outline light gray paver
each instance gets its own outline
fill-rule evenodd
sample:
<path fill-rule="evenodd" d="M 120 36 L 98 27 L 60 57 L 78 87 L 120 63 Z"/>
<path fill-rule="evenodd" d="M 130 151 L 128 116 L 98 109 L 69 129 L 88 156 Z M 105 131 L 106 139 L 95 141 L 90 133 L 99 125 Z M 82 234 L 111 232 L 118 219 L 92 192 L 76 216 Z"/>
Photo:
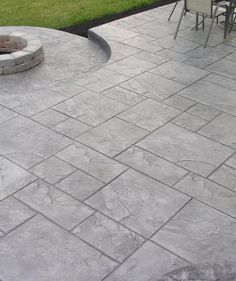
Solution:
<path fill-rule="evenodd" d="M 1 156 L 0 157 L 0 200 L 1 200 L 12 194 L 18 190 L 22 188 L 28 184 L 34 181 L 36 178 L 28 172 L 6 159 Z"/>
<path fill-rule="evenodd" d="M 121 84 L 121 87 L 123 87 L 129 90 L 136 92 L 137 94 L 141 94 L 147 97 L 149 97 L 155 99 L 159 101 L 166 99 L 177 92 L 184 88 L 184 86 L 178 83 L 157 75 L 150 73 L 146 73 L 142 74 L 128 81 Z"/>
<path fill-rule="evenodd" d="M 184 63 L 172 61 L 169 61 L 161 65 L 156 68 L 151 70 L 152 73 L 163 76 L 164 77 L 183 84 L 185 85 L 189 85 L 193 83 L 207 75 L 208 73 L 207 71 L 184 64 Z"/>
<path fill-rule="evenodd" d="M 79 95 L 67 100 L 64 102 L 56 106 L 55 109 L 72 117 L 76 118 L 80 121 L 84 122 L 90 125 L 95 126 L 100 124 L 123 111 L 129 107 L 113 99 L 108 98 L 102 95 L 88 91 Z"/>
<path fill-rule="evenodd" d="M 236 218 L 236 193 L 232 192 L 221 186 L 195 174 L 191 173 L 177 183 L 174 188 L 209 205 L 230 215 Z"/>
<path fill-rule="evenodd" d="M 104 183 L 86 174 L 81 171 L 76 171 L 58 183 L 56 186 L 63 191 L 82 201 L 86 199 L 94 193 L 99 189 L 104 186 Z"/>
<path fill-rule="evenodd" d="M 216 116 L 220 114 L 220 111 L 217 110 L 208 106 L 201 104 L 197 103 L 189 109 L 188 110 L 187 112 L 199 117 L 205 120 L 209 121 L 216 117 Z"/>
<path fill-rule="evenodd" d="M 236 154 L 234 154 L 226 163 L 227 165 L 233 167 L 235 170 L 236 168 Z"/>
<path fill-rule="evenodd" d="M 29 168 L 41 161 L 45 158 L 55 153 L 70 144 L 71 140 L 52 131 L 24 117 L 20 116 L 6 122 L 0 126 L 0 153 L 16 163 L 21 165 L 26 168 Z"/>
<path fill-rule="evenodd" d="M 214 181 L 233 190 L 234 191 L 236 191 L 236 171 L 234 168 L 226 166 L 227 165 L 223 165 L 219 167 L 209 178 Z"/>
<path fill-rule="evenodd" d="M 197 135 L 190 131 L 180 127 L 173 124 L 168 124 L 166 125 L 150 135 L 143 140 L 137 145 L 167 159 L 168 160 L 194 172 L 196 172 L 204 176 L 208 175 L 223 162 L 233 153 L 233 150 L 199 135 Z"/>
<path fill-rule="evenodd" d="M 152 131 L 163 125 L 172 119 L 179 114 L 180 114 L 180 111 L 167 105 L 165 105 L 159 102 L 148 99 L 146 99 L 146 100 L 133 107 L 132 108 L 127 110 L 123 113 L 119 115 L 120 118 L 129 122 L 133 124 L 141 127 L 147 130 Z"/>
<path fill-rule="evenodd" d="M 8 197 L 8 198 L 0 202 L 0 230 L 4 231 L 6 233 L 8 232 L 22 223 L 32 217 L 35 213 L 30 209 L 26 206 L 19 202 L 15 199 L 11 197 Z"/>
<path fill-rule="evenodd" d="M 16 198 L 42 213 L 49 218 L 60 225 L 69 230 L 89 216 L 94 212 L 82 203 L 74 199 L 63 192 L 58 190 L 54 187 L 40 180 L 36 181 L 25 188 L 15 194 Z"/>
<path fill-rule="evenodd" d="M 43 179 L 49 183 L 51 184 L 55 184 L 56 183 L 76 170 L 75 168 L 61 160 L 53 156 L 40 163 L 32 168 L 30 171 L 37 176 Z"/>
<path fill-rule="evenodd" d="M 225 144 L 234 148 L 236 148 L 236 117 L 228 115 L 229 114 L 221 114 L 221 115 L 217 117 L 212 121 L 202 128 L 199 132 L 201 134 L 209 137 L 221 143 Z"/>
<path fill-rule="evenodd" d="M 183 97 L 177 94 L 176 94 L 172 96 L 163 102 L 168 105 L 169 105 L 178 109 L 184 111 L 192 107 L 196 102 L 193 102 L 195 101 Z"/>
<path fill-rule="evenodd" d="M 17 116 L 18 114 L 14 112 L 7 108 L 0 105 L 0 124 L 4 122 Z"/>
<path fill-rule="evenodd" d="M 184 113 L 172 120 L 172 123 L 176 124 L 192 131 L 196 131 L 200 129 L 201 127 L 207 123 L 207 121 L 203 119 L 188 113 L 184 112 Z"/>
<path fill-rule="evenodd" d="M 69 117 L 65 115 L 50 108 L 51 109 L 46 109 L 46 110 L 39 113 L 31 117 L 34 120 L 48 127 L 51 127 L 67 119 Z"/>
<path fill-rule="evenodd" d="M 141 248 L 128 259 L 126 263 L 121 266 L 113 273 L 109 277 L 104 280 L 109 281 L 122 281 L 126 280 L 133 281 L 144 281 L 142 280 L 148 281 L 157 280 L 162 277 L 165 273 L 188 264 L 181 259 L 164 250 L 160 247 L 151 242 L 146 242 Z"/>
<path fill-rule="evenodd" d="M 171 189 L 166 186 L 151 179 L 139 173 L 132 170 L 129 170 L 100 191 L 88 199 L 86 203 L 106 214 L 112 218 L 133 230 L 146 237 L 150 237 L 161 226 L 179 209 L 187 202 L 189 198 Z"/>
<path fill-rule="evenodd" d="M 68 279 L 71 281 L 99 281 L 115 268 L 117 264 L 86 244 L 47 220 L 41 216 L 37 216 L 2 239 L 0 241 L 0 247 L 1 251 L 0 260 L 0 278 L 4 280 L 19 281 L 17 280 L 32 281 L 46 281 L 51 280 L 64 281 Z"/>
<path fill-rule="evenodd" d="M 79 143 L 75 143 L 57 154 L 58 157 L 72 164 L 78 168 L 96 177 L 104 182 L 108 182 L 115 178 L 127 169 L 127 167 L 121 164 L 116 161 L 109 158 Z"/>
<path fill-rule="evenodd" d="M 169 185 L 173 185 L 185 175 L 186 175 L 187 171 L 182 168 L 167 161 L 157 156 L 137 147 L 134 146 L 129 149 L 125 151 L 115 158 L 117 159 L 125 164 L 130 166 L 164 183 Z"/>
<path fill-rule="evenodd" d="M 96 213 L 81 224 L 73 230 L 73 233 L 79 237 L 92 245 L 103 252 L 117 260 L 121 262 L 141 245 L 144 239 L 139 236 L 133 232 L 120 225 L 116 223 L 110 219 L 98 213 Z"/>
<path fill-rule="evenodd" d="M 225 215 L 220 212 L 198 202 L 192 201 L 183 209 L 154 236 L 153 240 L 175 253 L 177 253 L 182 257 L 194 263 L 206 262 L 217 263 L 221 263 L 225 261 L 230 262 L 230 261 L 235 262 L 236 240 L 236 228 L 235 219 Z"/>
<path fill-rule="evenodd" d="M 74 119 L 70 118 L 57 124 L 51 128 L 62 134 L 66 136 L 74 139 L 77 137 L 78 137 L 84 133 L 92 128 L 86 124 Z"/>
<path fill-rule="evenodd" d="M 117 86 L 118 87 L 114 87 L 102 93 L 102 94 L 106 96 L 114 99 L 129 106 L 135 105 L 145 99 L 146 98 L 141 95 L 139 95 L 135 93 L 124 88 Z"/>
<path fill-rule="evenodd" d="M 114 118 L 108 121 L 86 133 L 76 139 L 80 142 L 111 157 L 115 156 L 133 144 L 137 142 L 149 133 L 145 130 L 117 118 Z"/>
<path fill-rule="evenodd" d="M 129 77 L 133 77 L 137 75 L 153 68 L 156 66 L 155 64 L 139 59 L 133 56 L 126 58 L 113 63 L 106 67 L 109 69 L 115 72 L 117 72 L 121 74 L 123 74 Z"/>

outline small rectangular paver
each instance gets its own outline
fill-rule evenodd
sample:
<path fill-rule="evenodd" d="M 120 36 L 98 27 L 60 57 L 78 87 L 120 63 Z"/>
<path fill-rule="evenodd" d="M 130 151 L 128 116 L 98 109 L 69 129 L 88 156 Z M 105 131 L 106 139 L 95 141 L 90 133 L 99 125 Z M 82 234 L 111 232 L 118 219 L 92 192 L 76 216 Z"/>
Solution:
<path fill-rule="evenodd" d="M 132 106 L 140 102 L 146 98 L 144 97 L 124 88 L 117 86 L 118 87 L 114 87 L 102 93 L 102 94 L 106 96 L 114 99 L 129 106 Z"/>
<path fill-rule="evenodd" d="M 144 73 L 128 81 L 121 84 L 121 87 L 125 88 L 132 91 L 136 92 L 137 94 L 141 94 L 147 97 L 149 97 L 155 99 L 159 101 L 166 99 L 185 87 L 182 84 L 178 83 L 157 75 L 150 73 Z"/>
<path fill-rule="evenodd" d="M 88 199 L 86 203 L 102 212 L 131 229 L 146 237 L 150 237 L 161 226 L 180 208 L 190 199 L 186 196 L 181 194 L 156 181 L 133 170 L 129 170 L 115 180 L 100 191 Z"/>
<path fill-rule="evenodd" d="M 216 117 L 216 116 L 220 114 L 220 111 L 208 106 L 198 103 L 197 103 L 189 109 L 188 110 L 187 112 L 199 117 L 205 120 L 209 121 Z"/>
<path fill-rule="evenodd" d="M 236 149 L 236 117 L 226 114 L 221 114 L 212 121 L 202 128 L 199 132 L 201 134 L 217 141 L 226 145 L 230 146 L 235 149 Z"/>
<path fill-rule="evenodd" d="M 210 206 L 219 210 L 236 218 L 236 207 L 235 209 L 236 201 L 236 193 L 233 192 L 209 180 L 191 173 L 185 177 L 174 186 L 174 188 L 194 198 L 203 202 Z"/>
<path fill-rule="evenodd" d="M 129 122 L 133 124 L 141 127 L 147 130 L 152 131 L 163 125 L 181 113 L 180 111 L 167 105 L 163 104 L 159 102 L 148 99 L 146 99 L 146 100 L 131 108 L 119 115 L 120 118 Z"/>
<path fill-rule="evenodd" d="M 73 230 L 73 233 L 96 248 L 110 256 L 120 262 L 121 262 L 128 256 L 138 248 L 145 241 L 140 236 L 129 230 L 110 219 L 98 213 L 96 213 L 81 224 Z"/>
<path fill-rule="evenodd" d="M 31 119 L 32 119 L 48 127 L 51 127 L 57 124 L 58 123 L 63 121 L 69 118 L 69 117 L 64 114 L 61 113 L 54 110 L 50 108 L 43 111 L 31 117 Z"/>
<path fill-rule="evenodd" d="M 84 133 L 92 128 L 92 127 L 86 124 L 72 118 L 69 118 L 53 126 L 52 129 L 53 129 L 62 134 L 66 136 L 74 139 L 77 137 L 78 137 Z"/>
<path fill-rule="evenodd" d="M 0 202 L 0 230 L 4 231 L 6 233 L 10 231 L 32 217 L 35 213 L 35 212 L 26 206 L 15 199 L 11 197 L 9 197 L 4 200 Z"/>
<path fill-rule="evenodd" d="M 162 103 L 164 103 L 172 107 L 174 107 L 180 110 L 184 111 L 192 107 L 196 102 L 192 100 L 188 99 L 177 94 L 174 95 L 167 99 Z"/>
<path fill-rule="evenodd" d="M 196 131 L 197 131 L 207 123 L 207 121 L 199 117 L 193 115 L 186 112 L 183 113 L 172 120 L 172 123 L 176 124 L 180 126 L 195 132 Z"/>
<path fill-rule="evenodd" d="M 187 174 L 187 171 L 182 168 L 163 159 L 149 152 L 134 146 L 133 146 L 115 158 L 125 164 L 146 174 L 166 184 L 170 185 L 174 184 Z"/>
<path fill-rule="evenodd" d="M 192 171 L 204 176 L 208 175 L 229 157 L 233 152 L 233 150 L 220 144 L 180 127 L 173 124 L 167 124 L 141 141 L 138 145 L 139 146 L 152 152 L 171 161 L 172 162 Z"/>
<path fill-rule="evenodd" d="M 94 93 L 90 91 L 85 92 L 68 100 L 56 106 L 55 109 L 70 116 L 88 124 L 88 125 L 95 126 L 109 119 L 123 111 L 129 107 L 126 105 L 102 95 Z"/>
<path fill-rule="evenodd" d="M 236 191 L 236 169 L 223 165 L 221 166 L 208 178 L 230 189 L 234 191 Z"/>
<path fill-rule="evenodd" d="M 32 173 L 48 182 L 48 183 L 53 184 L 54 184 L 61 180 L 65 177 L 69 175 L 76 170 L 75 168 L 61 160 L 53 156 L 54 157 L 49 158 L 35 166 L 31 169 L 30 170 Z"/>
<path fill-rule="evenodd" d="M 127 58 L 125 58 L 117 62 L 110 64 L 107 68 L 113 71 L 117 72 L 121 74 L 127 75 L 129 77 L 133 77 L 139 74 L 151 69 L 155 67 L 156 65 L 150 62 L 145 61 L 133 56 Z"/>
<path fill-rule="evenodd" d="M 82 201 L 86 199 L 94 193 L 99 189 L 104 186 L 104 183 L 88 175 L 83 172 L 78 170 L 61 181 L 55 186 L 57 187 L 63 191 Z"/>
<path fill-rule="evenodd" d="M 69 230 L 85 219 L 93 213 L 93 210 L 89 208 L 82 203 L 74 199 L 63 192 L 58 190 L 54 187 L 40 180 L 38 180 L 15 194 L 16 198 L 42 213 L 49 218 L 54 221 L 58 224 Z"/>
<path fill-rule="evenodd" d="M 178 268 L 183 267 L 187 265 L 187 263 L 178 257 L 174 255 L 153 243 L 148 241 L 123 264 L 108 277 L 104 281 L 122 281 L 126 280 L 133 281 L 138 281 L 157 280 L 163 277 L 163 275 Z"/>
<path fill-rule="evenodd" d="M 80 137 L 76 139 L 82 143 L 111 157 L 115 156 L 133 144 L 141 140 L 144 136 L 148 134 L 148 131 L 133 125 L 117 118 L 114 118 L 84 134 Z"/>
<path fill-rule="evenodd" d="M 32 281 L 44 281 L 48 280 L 55 281 L 64 281 L 69 279 L 71 281 L 86 281 L 90 280 L 96 281 L 100 281 L 116 267 L 117 263 L 106 257 L 96 250 L 49 221 L 42 216 L 38 215 L 0 240 L 0 247 L 1 251 L 0 260 L 0 278 L 4 280 L 19 281 L 17 280 Z"/>
<path fill-rule="evenodd" d="M 18 190 L 22 188 L 36 179 L 32 174 L 6 159 L 1 156 L 0 157 L 0 200 L 1 200 L 16 192 Z"/>
<path fill-rule="evenodd" d="M 0 124 L 5 122 L 6 121 L 7 121 L 17 116 L 18 114 L 11 110 L 7 108 L 0 105 Z"/>
<path fill-rule="evenodd" d="M 57 154 L 58 157 L 72 164 L 78 168 L 94 176 L 104 182 L 108 182 L 116 177 L 126 170 L 127 168 L 125 165 L 121 164 L 116 161 L 111 159 L 100 153 L 95 151 L 94 150 L 83 145 L 78 143 L 75 143 Z"/>
<path fill-rule="evenodd" d="M 236 220 L 233 218 L 228 216 L 201 203 L 193 201 L 186 206 L 171 220 L 154 236 L 153 240 L 162 246 L 193 263 L 200 263 L 207 262 L 212 263 L 235 262 L 236 240 Z"/>
<path fill-rule="evenodd" d="M 193 83 L 202 78 L 208 74 L 208 72 L 195 67 L 190 66 L 180 62 L 173 61 L 169 61 L 161 65 L 156 68 L 151 70 L 152 73 L 159 75 L 185 85 L 189 85 Z"/>

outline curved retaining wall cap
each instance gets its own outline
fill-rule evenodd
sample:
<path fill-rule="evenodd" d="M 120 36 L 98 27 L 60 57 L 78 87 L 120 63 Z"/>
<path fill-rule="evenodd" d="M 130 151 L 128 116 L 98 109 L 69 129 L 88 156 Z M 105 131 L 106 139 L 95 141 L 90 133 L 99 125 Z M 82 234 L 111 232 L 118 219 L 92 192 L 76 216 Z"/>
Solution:
<path fill-rule="evenodd" d="M 1 34 L 0 32 L 0 75 L 4 75 L 14 73 L 25 71 L 38 65 L 43 61 L 44 56 L 42 44 L 40 40 L 24 33 L 15 32 L 17 33 Z"/>

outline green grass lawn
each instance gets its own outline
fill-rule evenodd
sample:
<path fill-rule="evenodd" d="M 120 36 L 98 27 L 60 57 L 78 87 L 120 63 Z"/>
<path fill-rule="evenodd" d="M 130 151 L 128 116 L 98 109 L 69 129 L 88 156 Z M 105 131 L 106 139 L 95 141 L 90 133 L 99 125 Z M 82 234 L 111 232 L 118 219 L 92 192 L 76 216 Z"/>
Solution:
<path fill-rule="evenodd" d="M 54 28 L 60 28 L 83 22 L 89 20 L 100 18 L 104 16 L 115 14 L 151 3 L 157 2 L 159 0 L 0 0 L 0 26 L 5 25 L 23 25 L 40 26 Z"/>

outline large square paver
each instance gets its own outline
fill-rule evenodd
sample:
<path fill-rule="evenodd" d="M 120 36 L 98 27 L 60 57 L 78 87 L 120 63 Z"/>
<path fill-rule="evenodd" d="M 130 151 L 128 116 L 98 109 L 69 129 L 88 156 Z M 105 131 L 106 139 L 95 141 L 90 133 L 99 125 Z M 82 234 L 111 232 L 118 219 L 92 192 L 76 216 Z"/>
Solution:
<path fill-rule="evenodd" d="M 86 172 L 100 180 L 104 182 L 108 182 L 116 177 L 126 170 L 127 168 L 126 166 L 116 161 L 109 158 L 104 155 L 93 150 L 79 143 L 75 143 L 57 154 L 58 157 L 72 164 L 78 168 Z"/>
<path fill-rule="evenodd" d="M 215 119 L 199 130 L 199 133 L 226 145 L 230 146 L 235 149 L 236 147 L 236 117 L 226 114 L 221 114 L 221 115 L 215 118 Z"/>
<path fill-rule="evenodd" d="M 120 118 L 129 122 L 133 124 L 141 127 L 148 130 L 152 131 L 159 127 L 163 125 L 181 113 L 182 112 L 178 110 L 169 106 L 153 100 L 148 99 L 131 108 L 119 115 Z"/>
<path fill-rule="evenodd" d="M 123 280 L 132 281 L 150 281 L 159 280 L 164 274 L 173 270 L 187 265 L 187 263 L 178 257 L 174 255 L 153 243 L 148 241 L 136 252 L 122 265 L 109 276 L 105 281 L 125 281 Z"/>
<path fill-rule="evenodd" d="M 184 88 L 184 85 L 181 84 L 174 81 L 170 81 L 170 80 L 160 76 L 148 72 L 140 75 L 121 84 L 121 87 L 123 87 L 127 89 L 135 92 L 142 95 L 155 99 L 159 101 L 166 99 L 177 92 Z"/>
<path fill-rule="evenodd" d="M 182 168 L 163 159 L 149 152 L 134 146 L 118 155 L 116 159 L 135 169 L 148 175 L 166 184 L 171 185 L 175 184 L 178 181 L 184 176 L 186 175 L 187 171 Z"/>
<path fill-rule="evenodd" d="M 236 248 L 236 220 L 228 216 L 201 203 L 193 201 L 186 206 L 155 235 L 153 239 L 155 241 L 162 246 L 163 246 L 182 257 L 194 263 L 211 262 L 210 263 L 235 262 L 236 258 L 235 256 Z"/>
<path fill-rule="evenodd" d="M 123 111 L 129 107 L 119 102 L 101 95 L 88 91 L 85 92 L 66 101 L 62 103 L 55 107 L 55 109 L 90 125 L 95 126 L 109 119 Z"/>
<path fill-rule="evenodd" d="M 149 237 L 160 227 L 180 208 L 190 199 L 186 196 L 181 194 L 156 181 L 133 170 L 129 170 L 100 191 L 88 199 L 86 203 L 106 214 L 112 218 L 133 230 L 146 237 Z"/>
<path fill-rule="evenodd" d="M 20 167 L 6 159 L 1 156 L 0 157 L 0 200 L 4 199 L 18 190 L 22 188 L 36 179 L 34 176 Z"/>
<path fill-rule="evenodd" d="M 134 251 L 144 242 L 143 238 L 110 219 L 98 213 L 97 213 L 90 217 L 84 222 L 74 229 L 73 232 L 77 236 L 118 261 L 121 262 Z"/>
<path fill-rule="evenodd" d="M 167 62 L 161 65 L 156 68 L 151 70 L 152 73 L 163 76 L 164 77 L 183 84 L 185 85 L 189 85 L 193 83 L 202 78 L 208 74 L 208 72 L 195 67 L 190 66 L 180 62 L 170 61 Z"/>
<path fill-rule="evenodd" d="M 6 281 L 57 281 L 63 281 L 67 280 L 74 281 L 99 281 L 115 268 L 116 263 L 103 255 L 83 242 L 44 218 L 38 215 L 0 240 L 0 279 Z"/>
<path fill-rule="evenodd" d="M 78 141 L 91 147 L 111 157 L 115 156 L 133 144 L 137 142 L 149 133 L 141 128 L 135 126 L 117 118 L 111 120 L 104 123 L 78 138 Z"/>
<path fill-rule="evenodd" d="M 180 92 L 178 94 L 214 108 L 236 116 L 236 97 L 235 93 L 236 81 L 217 75 L 210 75 L 204 78 Z"/>
<path fill-rule="evenodd" d="M 94 212 L 82 203 L 71 197 L 63 192 L 58 190 L 54 187 L 40 180 L 38 180 L 25 188 L 19 191 L 15 195 L 15 197 L 38 211 L 42 213 L 49 218 L 60 225 L 69 230 L 92 214 Z"/>
<path fill-rule="evenodd" d="M 35 122 L 20 116 L 8 121 L 0 126 L 0 154 L 4 155 L 9 159 L 24 167 L 25 168 L 29 168 L 41 161 L 45 158 L 55 153 L 64 147 L 69 145 L 71 142 L 71 140 L 44 127 Z"/>
<path fill-rule="evenodd" d="M 138 143 L 138 147 L 139 146 L 162 157 L 166 158 L 166 159 L 192 171 L 200 174 L 204 176 L 208 175 L 223 162 L 233 153 L 233 150 L 220 144 L 198 135 L 185 129 L 180 127 L 173 124 L 167 124 Z"/>
<path fill-rule="evenodd" d="M 192 197 L 193 197 L 210 206 L 226 213 L 236 218 L 236 193 L 233 192 L 209 180 L 191 173 L 185 177 L 174 186 L 174 188 Z"/>

